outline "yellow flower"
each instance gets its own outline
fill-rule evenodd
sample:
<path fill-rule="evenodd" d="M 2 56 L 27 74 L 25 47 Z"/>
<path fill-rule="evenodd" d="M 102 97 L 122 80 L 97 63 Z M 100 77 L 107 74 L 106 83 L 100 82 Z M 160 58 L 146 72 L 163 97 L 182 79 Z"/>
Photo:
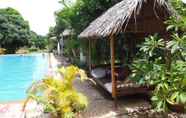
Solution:
<path fill-rule="evenodd" d="M 66 106 L 64 107 L 63 108 L 63 112 L 66 113 L 73 111 L 72 110 L 70 106 Z"/>
<path fill-rule="evenodd" d="M 62 74 L 63 78 L 64 79 L 69 81 L 73 81 L 76 77 L 79 71 L 79 68 L 78 68 L 74 66 L 69 66 L 67 67 L 63 67 L 59 69 L 59 72 Z"/>
<path fill-rule="evenodd" d="M 66 70 L 65 67 L 61 67 L 59 70 L 59 71 L 61 74 L 65 74 Z"/>

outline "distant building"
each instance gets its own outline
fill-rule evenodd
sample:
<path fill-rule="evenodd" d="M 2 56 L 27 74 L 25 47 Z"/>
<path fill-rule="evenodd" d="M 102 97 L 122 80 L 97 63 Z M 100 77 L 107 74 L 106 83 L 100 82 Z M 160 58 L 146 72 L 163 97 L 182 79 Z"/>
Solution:
<path fill-rule="evenodd" d="M 61 38 L 60 39 L 58 42 L 57 47 L 57 51 L 58 55 L 63 55 L 64 54 L 64 50 L 65 40 L 67 40 L 70 36 L 74 35 L 74 31 L 71 29 L 65 29 L 60 35 Z"/>

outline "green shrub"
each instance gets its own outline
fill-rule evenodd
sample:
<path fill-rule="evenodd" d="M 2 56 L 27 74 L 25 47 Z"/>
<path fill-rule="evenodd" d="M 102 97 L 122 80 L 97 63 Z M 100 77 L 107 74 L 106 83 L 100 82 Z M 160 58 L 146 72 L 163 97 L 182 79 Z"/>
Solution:
<path fill-rule="evenodd" d="M 157 111 L 168 111 L 169 109 L 168 105 L 171 104 L 175 104 L 184 105 L 186 108 L 186 73 L 185 75 L 186 69 L 186 64 L 185 60 L 186 58 L 185 51 L 186 47 L 185 42 L 186 36 L 180 36 L 173 34 L 172 36 L 172 40 L 168 42 L 163 43 L 163 39 L 157 38 L 157 35 L 146 38 L 145 42 L 141 45 L 140 52 L 140 59 L 139 57 L 134 60 L 131 67 L 132 71 L 132 75 L 129 77 L 134 80 L 135 80 L 141 84 L 153 85 L 155 88 L 153 95 L 151 99 L 154 107 Z"/>
<path fill-rule="evenodd" d="M 30 53 L 31 52 L 35 52 L 39 50 L 38 49 L 34 47 L 33 47 L 29 48 Z"/>

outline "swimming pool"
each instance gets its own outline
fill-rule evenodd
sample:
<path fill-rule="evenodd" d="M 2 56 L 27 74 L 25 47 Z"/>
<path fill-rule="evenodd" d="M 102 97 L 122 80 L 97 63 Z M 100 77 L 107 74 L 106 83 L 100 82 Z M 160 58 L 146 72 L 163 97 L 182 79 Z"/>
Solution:
<path fill-rule="evenodd" d="M 32 54 L 30 55 L 12 55 L 0 56 L 0 102 L 6 102 L 24 100 L 22 99 L 26 98 L 26 91 L 33 81 L 37 80 L 42 79 L 48 70 L 48 58 L 47 54 Z"/>

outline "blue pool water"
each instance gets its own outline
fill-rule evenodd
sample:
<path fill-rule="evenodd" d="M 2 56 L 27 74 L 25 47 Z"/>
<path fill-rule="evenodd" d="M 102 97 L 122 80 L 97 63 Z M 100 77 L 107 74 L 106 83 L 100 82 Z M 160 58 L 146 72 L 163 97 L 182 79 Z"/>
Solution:
<path fill-rule="evenodd" d="M 47 72 L 48 70 L 48 57 L 45 53 L 45 56 L 41 54 L 34 54 L 32 55 L 26 55 L 22 56 L 18 55 L 14 55 L 0 56 L 0 102 L 2 102 L 22 100 L 25 98 L 26 98 L 26 92 L 27 88 L 31 85 L 33 81 L 37 80 L 42 79 Z"/>

